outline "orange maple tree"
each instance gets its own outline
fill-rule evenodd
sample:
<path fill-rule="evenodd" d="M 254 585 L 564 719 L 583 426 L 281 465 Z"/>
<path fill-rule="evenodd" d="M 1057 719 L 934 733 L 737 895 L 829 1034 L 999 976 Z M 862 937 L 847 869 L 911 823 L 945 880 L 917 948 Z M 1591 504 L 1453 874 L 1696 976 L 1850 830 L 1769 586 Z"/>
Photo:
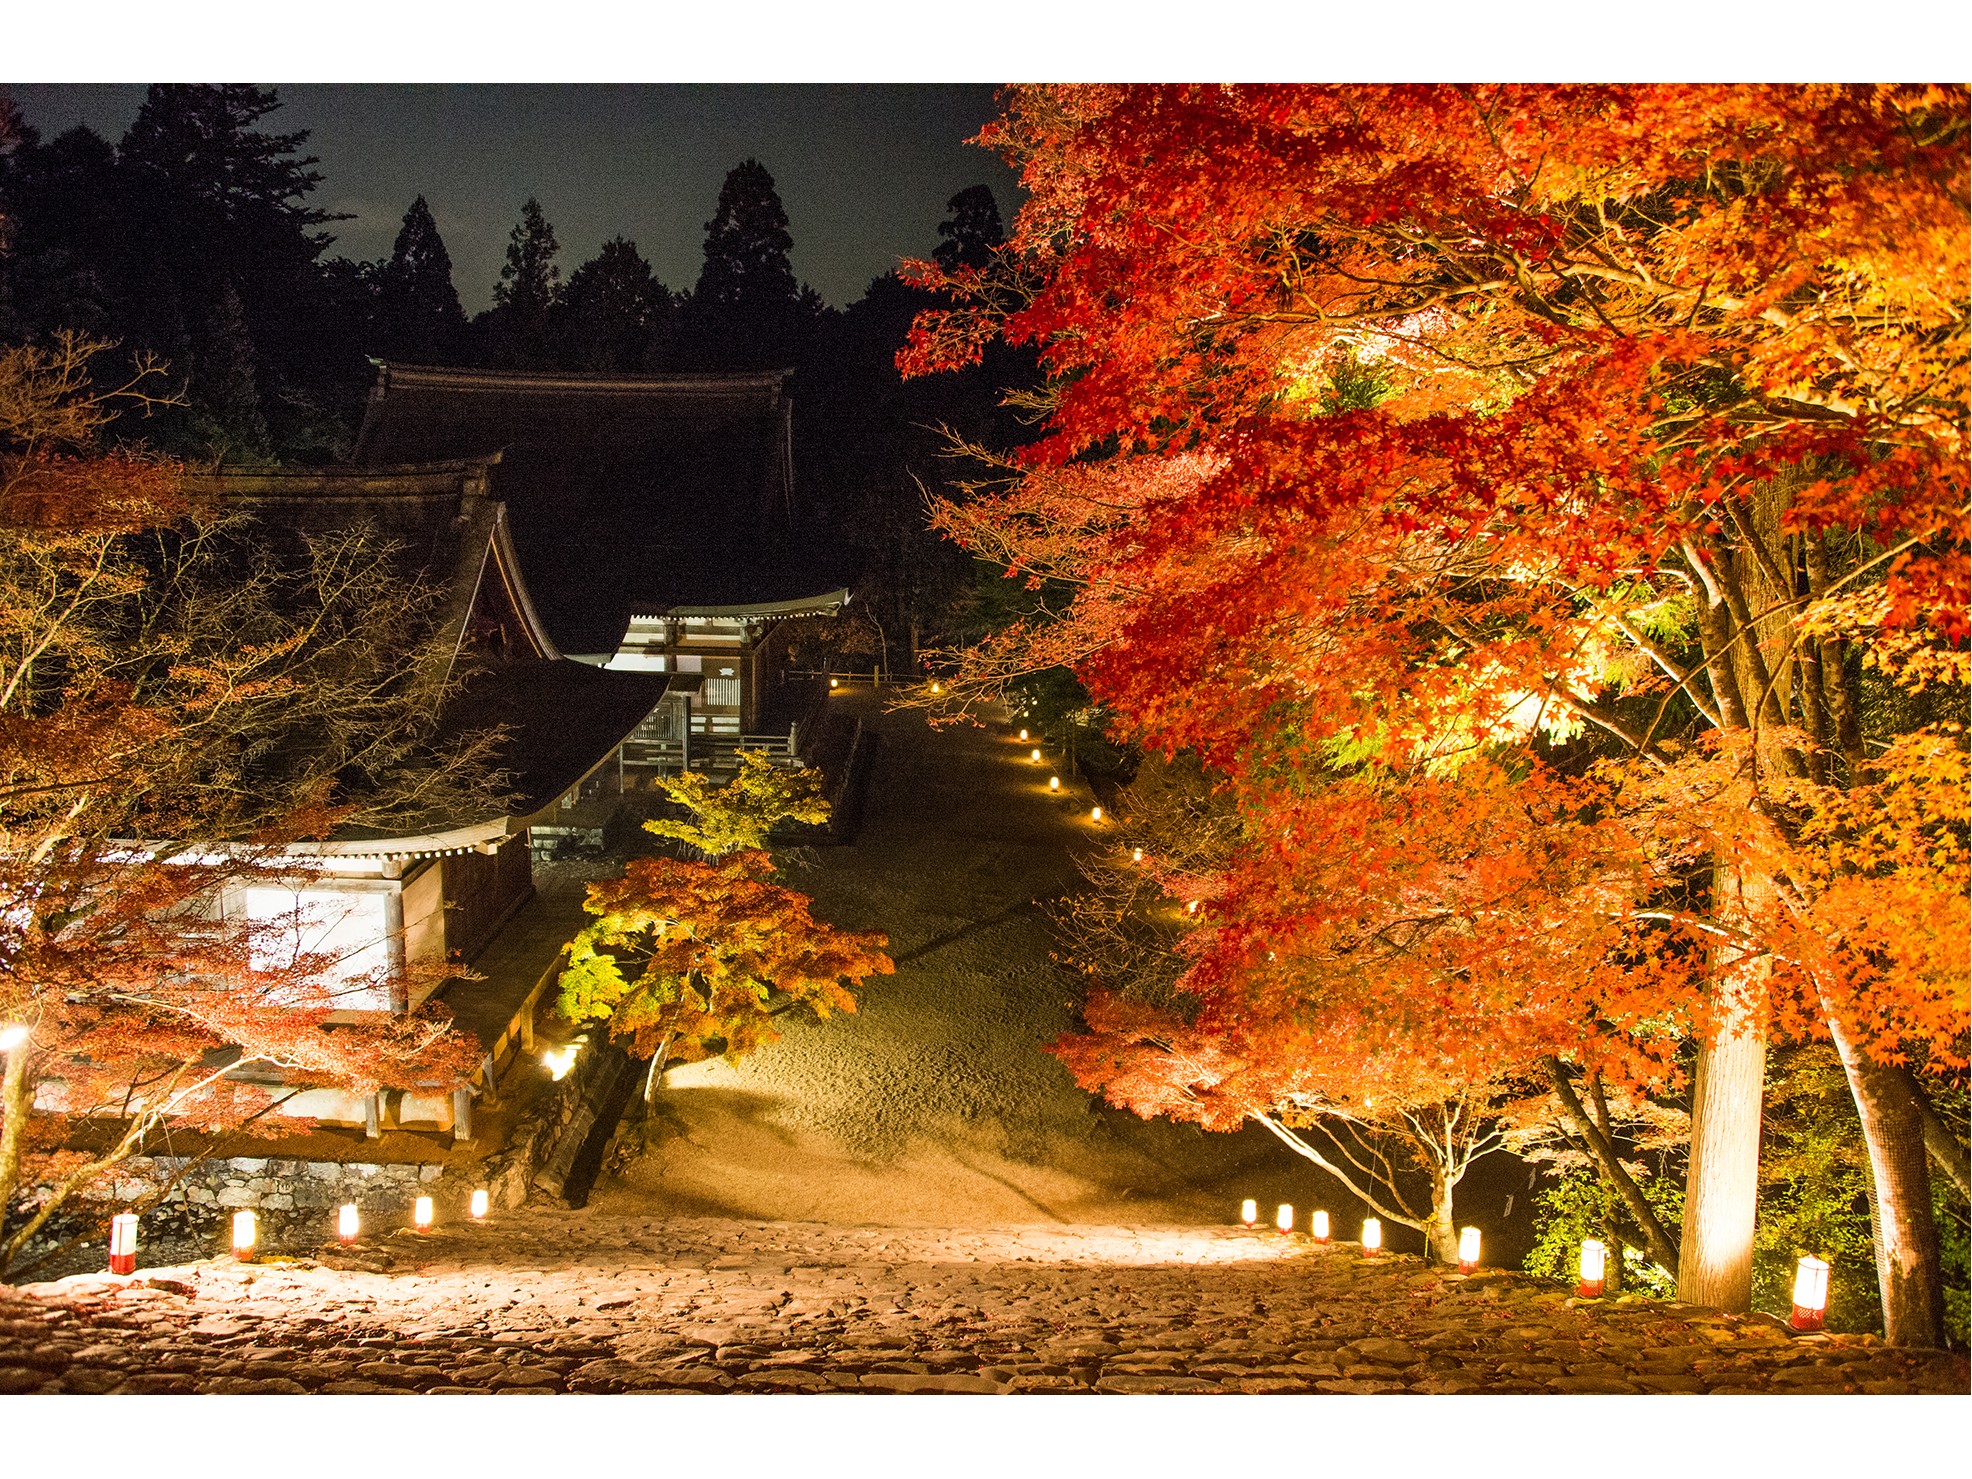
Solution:
<path fill-rule="evenodd" d="M 0 1109 L 0 1270 L 73 1198 L 98 1186 L 165 1128 L 215 1131 L 242 1127 L 306 1086 L 331 1084 L 352 1089 L 458 1083 L 470 1069 L 476 1045 L 432 1014 L 330 1023 L 347 994 L 395 984 L 389 967 L 352 977 L 344 963 L 305 946 L 299 918 L 249 921 L 223 903 L 245 886 L 303 887 L 285 845 L 324 835 L 350 812 L 328 783 L 349 751 L 320 745 L 310 764 L 271 769 L 261 762 L 295 724 L 318 728 L 324 702 L 353 734 L 365 726 L 335 685 L 309 681 L 310 642 L 300 627 L 266 643 L 240 640 L 238 591 L 207 604 L 198 590 L 210 514 L 185 500 L 171 464 L 95 445 L 118 401 L 144 393 L 148 370 L 121 393 L 91 390 L 87 367 L 103 347 L 73 337 L 0 352 L 0 1024 L 12 1029 Z"/>
<path fill-rule="evenodd" d="M 1685 1298 L 1743 1309 L 1748 1298 L 1762 1069 L 1770 1033 L 1832 1034 L 1849 1074 L 1883 1211 L 1877 1261 L 1891 1340 L 1936 1344 L 1940 1288 L 1913 1065 L 1965 1071 L 1964 802 L 1967 98 L 1963 87 L 1047 87 L 1016 89 L 984 137 L 1020 168 L 1029 199 L 991 270 L 918 273 L 957 301 L 922 318 L 903 363 L 919 371 L 967 362 L 993 334 L 1036 343 L 1053 378 L 1051 417 L 1017 487 L 944 516 L 975 548 L 1075 597 L 974 658 L 954 690 L 990 686 L 1024 663 L 1067 662 L 1140 744 L 1193 751 L 1225 776 L 1247 830 L 1189 945 L 1188 989 L 1242 1022 L 1282 995 L 1344 1009 L 1481 1069 L 1520 1050 L 1633 1076 L 1670 1071 L 1678 1039 L 1696 1042 L 1692 1145 L 1678 1277 Z M 1559 831 L 1571 865 L 1550 876 L 1541 835 Z"/>
<path fill-rule="evenodd" d="M 666 857 L 631 859 L 620 877 L 590 884 L 584 908 L 597 918 L 572 940 L 559 981 L 558 1011 L 570 1022 L 599 1021 L 649 1063 L 644 1098 L 653 1098 L 669 1061 L 694 1062 L 719 1054 L 733 1060 L 779 1040 L 778 1017 L 800 1006 L 820 1020 L 857 1009 L 852 989 L 872 975 L 893 973 L 885 935 L 841 930 L 812 917 L 809 898 L 779 882 L 766 842 L 777 824 L 789 820 L 819 825 L 829 817 L 820 771 L 804 768 L 780 770 L 757 751 L 741 756 L 737 774 L 721 786 L 693 771 L 659 783 L 687 815 L 646 820 L 645 830 L 691 848 L 693 860 Z"/>

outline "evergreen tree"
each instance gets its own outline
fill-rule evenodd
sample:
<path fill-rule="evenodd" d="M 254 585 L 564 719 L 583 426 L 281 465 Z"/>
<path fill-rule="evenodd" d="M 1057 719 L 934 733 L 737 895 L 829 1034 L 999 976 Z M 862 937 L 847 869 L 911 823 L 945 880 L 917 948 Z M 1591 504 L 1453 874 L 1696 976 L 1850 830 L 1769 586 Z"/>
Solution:
<path fill-rule="evenodd" d="M 202 456 L 223 465 L 266 460 L 271 449 L 268 429 L 262 409 L 255 353 L 239 295 L 228 282 L 204 316 L 191 359 L 188 390 L 194 410 L 195 433 Z"/>
<path fill-rule="evenodd" d="M 596 371 L 636 372 L 645 369 L 652 361 L 656 337 L 667 324 L 673 305 L 672 296 L 631 241 L 619 236 L 605 243 L 596 257 L 578 267 L 571 275 L 561 299 L 557 338 L 565 365 L 571 368 Z"/>
<path fill-rule="evenodd" d="M 487 356 L 493 364 L 508 368 L 544 368 L 553 364 L 551 315 L 560 297 L 560 270 L 554 261 L 559 249 L 552 226 L 548 223 L 537 200 L 531 196 L 524 204 L 521 219 L 511 231 L 506 258 L 494 296 L 494 308 L 483 317 L 488 339 Z"/>
<path fill-rule="evenodd" d="M 810 332 L 825 309 L 819 295 L 797 282 L 788 256 L 793 244 L 786 213 L 768 170 L 750 158 L 727 174 L 712 220 L 706 223 L 704 265 L 681 324 L 680 358 L 695 368 L 778 368 L 796 365 L 802 359 Z"/>
<path fill-rule="evenodd" d="M 445 364 L 454 361 L 462 350 L 466 320 L 452 281 L 452 264 L 426 200 L 420 194 L 406 213 L 391 255 L 376 271 L 374 347 L 386 358 L 417 363 Z"/>
<path fill-rule="evenodd" d="M 788 220 L 770 173 L 754 159 L 748 159 L 727 173 L 712 220 L 706 223 L 705 259 L 694 297 L 699 303 L 728 308 L 754 308 L 793 304 L 799 292 L 788 255 L 793 245 Z"/>
<path fill-rule="evenodd" d="M 143 233 L 123 232 L 139 256 L 135 277 L 169 277 L 186 317 L 194 323 L 223 320 L 230 313 L 222 301 L 229 290 L 237 295 L 242 324 L 261 372 L 260 392 L 269 398 L 327 398 L 353 371 L 349 364 L 324 362 L 323 333 L 328 311 L 317 260 L 333 238 L 317 228 L 338 217 L 307 204 L 321 178 L 315 157 L 299 153 L 308 133 L 263 132 L 257 125 L 280 106 L 275 91 L 242 84 L 198 85 L 153 85 L 121 144 L 117 159 L 126 178 L 126 218 L 145 222 Z M 152 323 L 139 323 L 144 344 L 165 352 Z M 126 303 L 142 321 L 149 294 Z"/>
<path fill-rule="evenodd" d="M 982 269 L 991 260 L 993 251 L 1005 241 L 1005 228 L 995 199 L 988 185 L 980 184 L 959 192 L 946 204 L 951 217 L 939 225 L 938 232 L 942 240 L 932 255 L 937 264 L 949 272 L 962 268 Z"/>

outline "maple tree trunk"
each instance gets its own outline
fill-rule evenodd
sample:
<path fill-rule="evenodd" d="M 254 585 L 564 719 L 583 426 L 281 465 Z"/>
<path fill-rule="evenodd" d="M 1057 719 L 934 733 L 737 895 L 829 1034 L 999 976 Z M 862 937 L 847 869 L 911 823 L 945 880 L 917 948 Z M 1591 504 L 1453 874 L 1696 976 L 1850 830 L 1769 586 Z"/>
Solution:
<path fill-rule="evenodd" d="M 1441 1171 L 1433 1178 L 1433 1203 L 1431 1213 L 1431 1226 L 1427 1233 L 1428 1255 L 1438 1264 L 1457 1265 L 1459 1236 L 1453 1213 L 1453 1194 L 1457 1178 L 1451 1171 Z"/>
<path fill-rule="evenodd" d="M 5 1067 L 4 1078 L 0 1078 L 0 1226 L 4 1225 L 5 1215 L 18 1185 L 21 1155 L 32 1098 L 30 1083 L 26 1072 L 28 1050 L 25 1044 L 18 1048 L 4 1053 Z"/>
<path fill-rule="evenodd" d="M 653 1105 L 662 1086 L 662 1080 L 669 1049 L 673 1040 L 673 1035 L 667 1035 L 651 1058 L 642 1098 L 645 1109 Z"/>
<path fill-rule="evenodd" d="M 1924 1143 L 1934 1168 L 1944 1173 L 1957 1189 L 1961 1197 L 1972 1196 L 1972 1158 L 1968 1157 L 1967 1147 L 1943 1122 L 1913 1077 L 1904 1069 L 1891 1069 L 1902 1078 L 1914 1102 L 1921 1122 Z"/>
<path fill-rule="evenodd" d="M 1894 1346 L 1941 1349 L 1944 1345 L 1942 1280 L 1921 1111 L 1905 1074 L 1862 1053 L 1845 1025 L 1832 1012 L 1827 1020 L 1858 1111 L 1872 1173 L 1876 1260 L 1886 1342 Z"/>
<path fill-rule="evenodd" d="M 1754 1223 L 1758 1197 L 1758 1171 L 1766 1053 L 1766 983 L 1772 964 L 1765 954 L 1742 956 L 1745 946 L 1731 940 L 1714 951 L 1715 961 L 1724 958 L 1713 984 L 1713 1019 L 1707 1039 L 1699 1045 L 1694 1076 L 1689 1164 L 1679 1257 L 1678 1298 L 1683 1301 L 1738 1313 L 1750 1311 Z M 1751 916 L 1760 897 L 1771 894 L 1772 882 L 1751 871 L 1719 869 L 1716 878 L 1715 917 L 1729 923 Z"/>
<path fill-rule="evenodd" d="M 1640 1188 L 1621 1163 L 1620 1158 L 1583 1107 L 1559 1059 L 1551 1055 L 1544 1059 L 1563 1110 L 1596 1162 L 1601 1176 L 1616 1189 L 1645 1235 L 1646 1248 L 1653 1260 L 1675 1279 L 1680 1272 L 1679 1250 Z"/>

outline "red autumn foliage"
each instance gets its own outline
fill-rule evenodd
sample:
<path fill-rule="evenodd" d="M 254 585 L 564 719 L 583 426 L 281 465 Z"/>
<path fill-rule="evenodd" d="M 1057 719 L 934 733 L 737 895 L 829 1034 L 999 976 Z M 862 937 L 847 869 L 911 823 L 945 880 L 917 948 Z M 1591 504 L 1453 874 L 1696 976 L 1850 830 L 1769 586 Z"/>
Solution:
<path fill-rule="evenodd" d="M 1298 1054 L 1297 1012 L 1362 1026 L 1329 1049 L 1337 1073 L 1394 1043 L 1478 1079 L 1556 1051 L 1625 1077 L 1663 1076 L 1678 1040 L 1738 1032 L 1838 1033 L 1863 1102 L 1871 1063 L 1962 1073 L 1966 1064 L 1963 684 L 1966 676 L 1967 96 L 1962 86 L 1220 87 L 1023 87 L 984 137 L 1020 168 L 1030 199 L 983 283 L 914 269 L 956 304 L 924 315 L 900 363 L 916 372 L 969 362 L 993 333 L 1037 345 L 1052 378 L 1052 413 L 1020 485 L 942 516 L 958 537 L 1026 578 L 1064 582 L 1075 598 L 973 657 L 954 690 L 988 688 L 1022 666 L 1067 662 L 1132 740 L 1215 766 L 1245 829 L 1186 948 L 1199 1023 Z"/>

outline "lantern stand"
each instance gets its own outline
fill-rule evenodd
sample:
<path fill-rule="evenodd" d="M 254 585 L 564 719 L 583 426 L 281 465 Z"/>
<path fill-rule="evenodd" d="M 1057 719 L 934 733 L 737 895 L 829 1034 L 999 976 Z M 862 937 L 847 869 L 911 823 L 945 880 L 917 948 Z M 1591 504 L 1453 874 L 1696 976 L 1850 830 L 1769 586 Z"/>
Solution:
<path fill-rule="evenodd" d="M 1789 1327 L 1802 1333 L 1823 1330 L 1828 1296 L 1830 1266 L 1828 1262 L 1812 1255 L 1803 1255 L 1798 1261 L 1792 1296 L 1792 1309 L 1789 1321 Z"/>
<path fill-rule="evenodd" d="M 1600 1241 L 1588 1238 L 1582 1245 L 1579 1264 L 1579 1278 L 1577 1296 L 1583 1298 L 1599 1298 L 1604 1292 L 1606 1249 Z"/>
<path fill-rule="evenodd" d="M 139 1215 L 126 1212 L 112 1216 L 109 1252 L 109 1270 L 112 1274 L 127 1275 L 135 1273 Z"/>

